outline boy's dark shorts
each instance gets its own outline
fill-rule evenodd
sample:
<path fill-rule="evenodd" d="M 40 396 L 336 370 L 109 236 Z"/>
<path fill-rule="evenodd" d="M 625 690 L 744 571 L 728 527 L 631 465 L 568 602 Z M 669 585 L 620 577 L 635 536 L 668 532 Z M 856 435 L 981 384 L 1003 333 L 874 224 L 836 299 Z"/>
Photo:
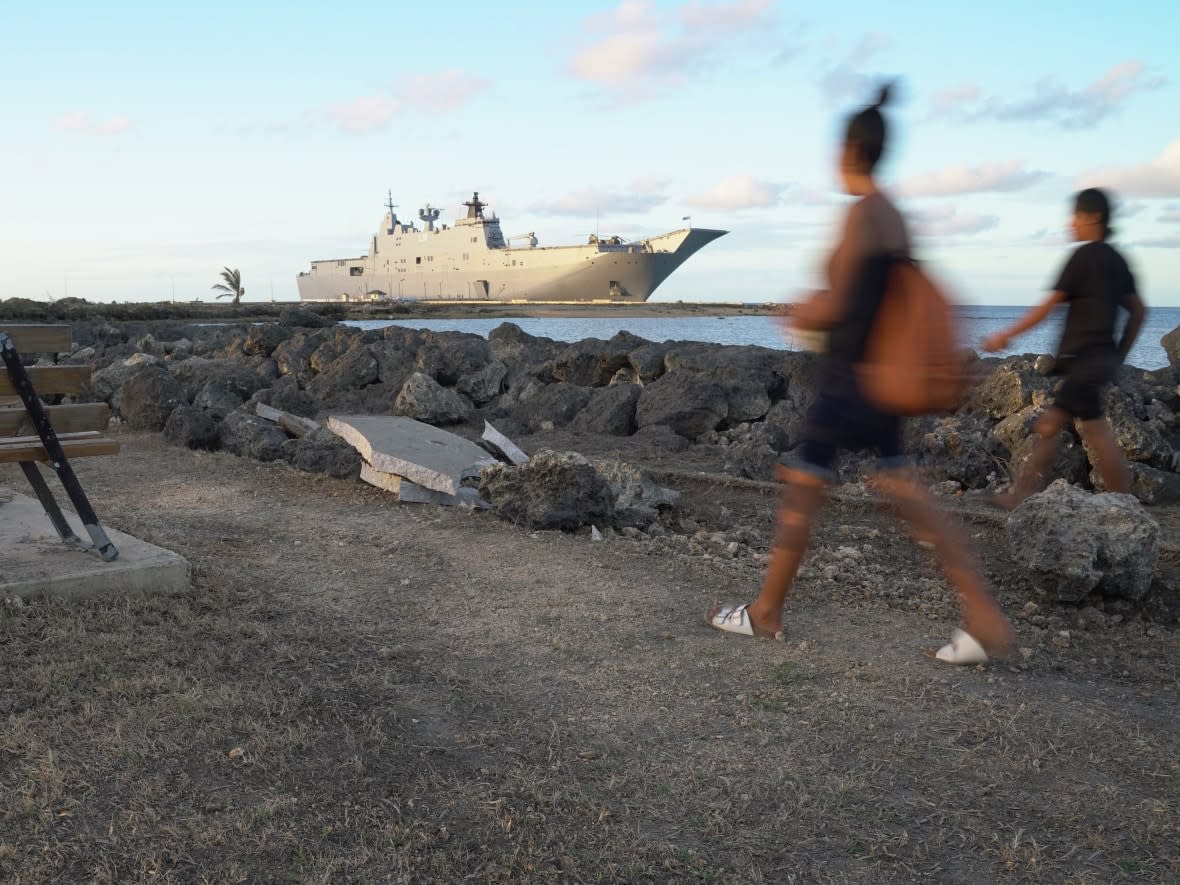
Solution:
<path fill-rule="evenodd" d="M 911 463 L 903 452 L 901 419 L 896 416 L 883 414 L 857 396 L 841 396 L 821 393 L 809 411 L 803 440 L 796 458 L 792 459 L 792 466 L 831 482 L 835 479 L 834 466 L 840 451 L 871 450 L 878 455 L 878 469 L 882 470 L 901 467 Z"/>
<path fill-rule="evenodd" d="M 1053 405 L 1073 418 L 1084 421 L 1095 420 L 1103 418 L 1102 395 L 1104 387 L 1114 379 L 1118 368 L 1117 355 L 1095 354 L 1079 358 L 1069 364 L 1064 381 L 1054 396 Z"/>

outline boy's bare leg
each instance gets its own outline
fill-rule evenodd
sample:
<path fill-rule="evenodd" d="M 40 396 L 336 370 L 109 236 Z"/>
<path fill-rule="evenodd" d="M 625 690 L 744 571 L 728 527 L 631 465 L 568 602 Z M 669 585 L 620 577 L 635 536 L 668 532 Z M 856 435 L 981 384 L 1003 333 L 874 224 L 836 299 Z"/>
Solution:
<path fill-rule="evenodd" d="M 1114 438 L 1113 429 L 1108 419 L 1104 417 L 1096 419 L 1079 422 L 1079 430 L 1086 445 L 1096 460 L 1095 465 L 1107 490 L 1111 492 L 1130 493 L 1130 475 L 1124 454 Z"/>
<path fill-rule="evenodd" d="M 815 513 L 821 508 L 826 498 L 827 483 L 819 477 L 803 471 L 780 467 L 776 473 L 785 484 L 782 489 L 777 528 L 767 572 L 760 595 L 749 606 L 747 611 L 756 634 L 772 636 L 782 629 L 783 608 L 793 582 L 808 548 Z"/>
<path fill-rule="evenodd" d="M 957 594 L 964 629 L 979 642 L 990 656 L 1001 657 L 1010 652 L 1014 639 L 1012 627 L 994 599 L 964 530 L 949 514 L 941 510 L 921 485 L 914 471 L 910 469 L 882 471 L 874 477 L 873 484 L 886 494 L 916 536 L 931 541 L 940 567 Z"/>
<path fill-rule="evenodd" d="M 1019 471 L 1015 480 L 1007 492 L 998 495 L 993 499 L 998 506 L 1008 510 L 1013 509 L 1028 497 L 1039 490 L 1046 472 L 1055 457 L 1059 443 L 1059 435 L 1069 422 L 1069 414 L 1058 408 L 1050 406 L 1037 420 L 1033 429 L 1037 437 L 1031 453 Z"/>

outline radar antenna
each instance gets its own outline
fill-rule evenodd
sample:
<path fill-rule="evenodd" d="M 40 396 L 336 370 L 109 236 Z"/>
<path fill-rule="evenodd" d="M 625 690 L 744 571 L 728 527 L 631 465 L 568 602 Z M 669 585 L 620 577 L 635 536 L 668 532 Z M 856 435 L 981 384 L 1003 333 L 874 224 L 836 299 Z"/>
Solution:
<path fill-rule="evenodd" d="M 487 204 L 479 200 L 478 192 L 473 192 L 473 199 L 464 203 L 468 210 L 467 219 L 483 219 L 483 209 Z"/>
<path fill-rule="evenodd" d="M 436 208 L 432 208 L 428 202 L 424 208 L 420 209 L 418 214 L 420 219 L 424 222 L 427 230 L 434 230 L 434 222 L 440 217 L 440 210 Z"/>

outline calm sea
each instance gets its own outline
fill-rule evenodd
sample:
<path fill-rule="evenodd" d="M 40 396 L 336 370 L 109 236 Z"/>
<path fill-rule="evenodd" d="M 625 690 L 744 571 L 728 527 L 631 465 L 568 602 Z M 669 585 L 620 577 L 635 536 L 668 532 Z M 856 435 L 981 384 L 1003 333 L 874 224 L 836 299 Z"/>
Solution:
<path fill-rule="evenodd" d="M 530 334 L 560 341 L 575 341 L 587 338 L 607 339 L 623 329 L 651 341 L 686 340 L 732 345 L 755 345 L 783 349 L 794 349 L 793 343 L 783 337 L 777 325 L 767 317 L 719 317 L 518 318 L 431 320 L 393 320 L 349 321 L 349 325 L 369 330 L 394 325 L 438 331 L 462 331 L 486 336 L 493 328 L 505 322 L 513 322 Z M 1159 342 L 1162 336 L 1180 325 L 1180 307 L 1152 308 L 1128 363 L 1147 370 L 1168 365 L 1167 356 Z M 985 336 L 1009 326 L 1027 308 L 1007 306 L 987 307 L 962 307 L 963 329 L 968 344 L 978 349 Z M 1051 353 L 1055 351 L 1065 311 L 1061 310 L 1040 326 L 1017 339 L 1012 350 L 1004 353 Z"/>

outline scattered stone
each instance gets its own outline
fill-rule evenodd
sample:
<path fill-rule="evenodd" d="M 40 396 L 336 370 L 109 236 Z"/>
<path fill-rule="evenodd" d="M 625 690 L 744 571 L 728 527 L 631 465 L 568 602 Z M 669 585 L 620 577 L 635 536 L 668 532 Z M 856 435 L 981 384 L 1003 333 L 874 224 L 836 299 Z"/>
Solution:
<path fill-rule="evenodd" d="M 453 389 L 443 387 L 430 376 L 419 372 L 414 372 L 405 383 L 397 395 L 394 406 L 398 415 L 431 424 L 442 425 L 460 423 L 470 415 L 471 404 Z"/>
<path fill-rule="evenodd" d="M 159 432 L 163 429 L 172 411 L 178 406 L 187 403 L 182 385 L 168 370 L 158 365 L 145 363 L 131 368 L 123 379 L 118 400 L 118 411 L 131 429 Z"/>
<path fill-rule="evenodd" d="M 474 443 L 439 428 L 404 417 L 374 416 L 333 416 L 328 417 L 327 428 L 348 442 L 357 450 L 368 464 L 380 472 L 403 477 L 425 488 L 456 496 L 464 478 L 479 475 L 481 468 L 497 463 L 488 453 Z"/>
<path fill-rule="evenodd" d="M 506 436 L 499 431 L 489 422 L 485 420 L 484 431 L 481 438 L 488 443 L 510 463 L 520 465 L 528 461 L 528 455 Z"/>
<path fill-rule="evenodd" d="M 163 429 L 164 438 L 172 444 L 192 449 L 215 450 L 220 447 L 220 437 L 217 421 L 206 410 L 193 406 L 182 405 L 175 408 L 169 416 Z"/>
<path fill-rule="evenodd" d="M 1150 588 L 1158 553 L 1160 527 L 1132 496 L 1107 493 L 1091 495 L 1059 479 L 1042 492 L 1027 499 L 1008 516 L 1007 531 L 1013 559 L 1025 568 L 1034 587 L 1061 602 L 1079 602 L 1092 592 L 1135 600 L 1143 598 Z"/>
<path fill-rule="evenodd" d="M 557 452 L 543 450 L 533 455 L 527 463 L 518 467 L 498 464 L 487 467 L 481 473 L 479 491 L 490 503 L 492 511 L 504 519 L 536 529 L 557 529 L 572 531 L 585 525 L 612 524 L 614 517 L 614 497 L 610 485 L 589 460 L 575 452 Z"/>

